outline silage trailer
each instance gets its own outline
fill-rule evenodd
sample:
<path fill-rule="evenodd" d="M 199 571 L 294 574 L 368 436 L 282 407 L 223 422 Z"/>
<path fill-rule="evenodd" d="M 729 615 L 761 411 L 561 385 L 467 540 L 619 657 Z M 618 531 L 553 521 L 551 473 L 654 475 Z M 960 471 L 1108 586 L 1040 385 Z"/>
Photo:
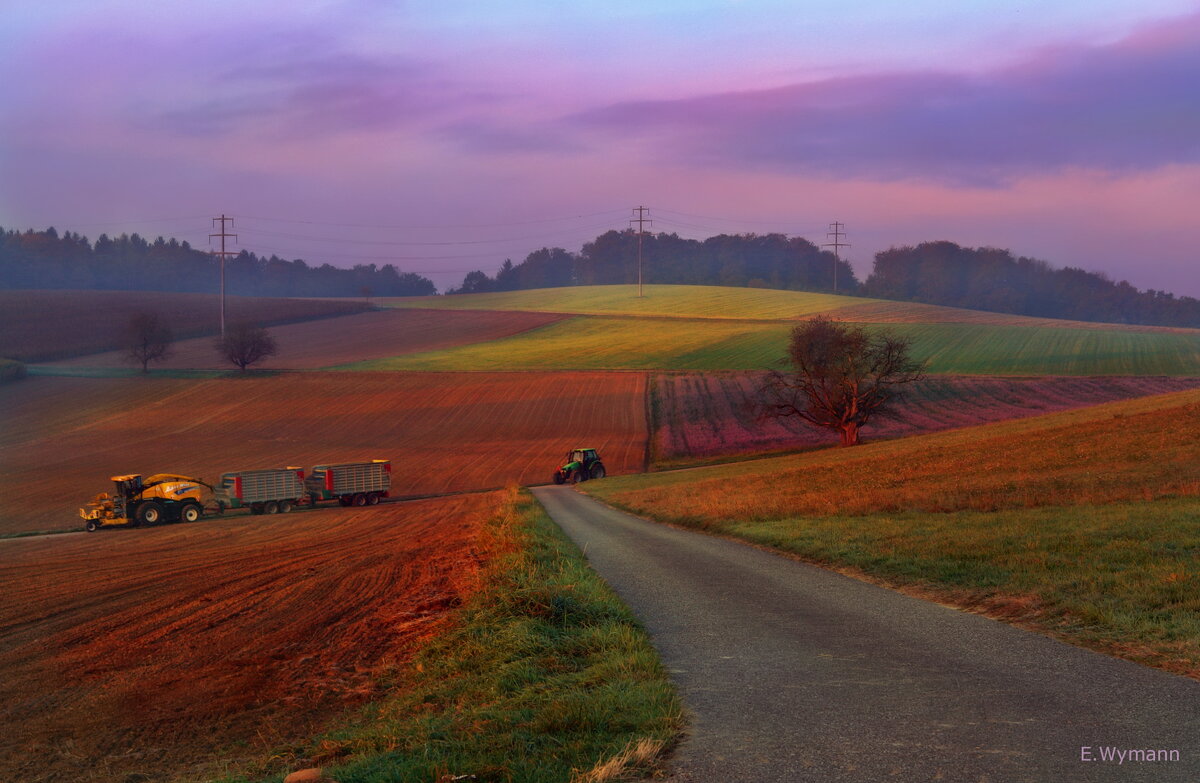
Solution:
<path fill-rule="evenodd" d="M 308 494 L 304 481 L 306 472 L 300 467 L 291 466 L 279 469 L 254 470 L 224 473 L 215 491 L 216 500 L 222 509 L 249 508 L 252 514 L 264 514 L 285 513 L 307 500 Z"/>
<path fill-rule="evenodd" d="M 344 506 L 377 505 L 381 499 L 389 496 L 391 473 L 391 461 L 377 459 L 366 462 L 336 464 L 315 466 L 305 480 L 306 487 L 314 505 L 319 501 L 336 499 Z"/>

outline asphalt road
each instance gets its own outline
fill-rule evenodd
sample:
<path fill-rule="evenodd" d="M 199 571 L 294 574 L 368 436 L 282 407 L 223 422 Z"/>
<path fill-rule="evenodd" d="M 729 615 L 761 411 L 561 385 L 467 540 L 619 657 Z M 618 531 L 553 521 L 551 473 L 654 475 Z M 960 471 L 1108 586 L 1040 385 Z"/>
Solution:
<path fill-rule="evenodd" d="M 672 780 L 711 783 L 782 781 L 887 781 L 922 782 L 1200 781 L 1200 683 L 1074 647 L 982 617 L 913 598 L 743 544 L 649 522 L 614 510 L 567 487 L 534 488 L 534 495 L 646 625 L 691 714 L 692 728 L 673 759 Z M 1178 761 L 1101 760 L 1102 748 L 1178 751 Z"/>

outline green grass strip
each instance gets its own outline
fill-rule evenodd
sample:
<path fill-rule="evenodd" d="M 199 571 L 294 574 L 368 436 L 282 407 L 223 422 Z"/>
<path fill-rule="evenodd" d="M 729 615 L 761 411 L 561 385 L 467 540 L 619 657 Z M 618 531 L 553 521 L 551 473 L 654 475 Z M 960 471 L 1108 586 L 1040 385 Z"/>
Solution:
<path fill-rule="evenodd" d="M 793 318 L 864 303 L 887 304 L 883 301 L 829 294 L 808 292 L 716 286 L 647 284 L 639 297 L 638 285 L 596 285 L 477 294 L 412 298 L 385 298 L 377 301 L 384 306 L 408 308 L 515 310 L 607 315 L 650 315 L 720 319 L 734 318 L 770 319 Z"/>
<path fill-rule="evenodd" d="M 776 366 L 785 357 L 791 326 L 785 323 L 580 316 L 512 337 L 441 350 L 344 365 L 333 369 L 433 371 L 488 371 L 576 369 L 689 370 L 758 370 Z M 883 324 L 866 326 L 873 331 L 886 330 L 911 339 L 914 357 L 928 361 L 930 373 L 1014 375 L 1135 375 L 1187 376 L 1200 374 L 1200 334 L 1184 334 L 977 324 Z"/>
<path fill-rule="evenodd" d="M 452 779 L 541 783 L 593 780 L 586 772 L 640 744 L 643 752 L 629 767 L 635 772 L 650 772 L 682 727 L 682 707 L 643 628 L 526 490 L 511 492 L 488 529 L 501 552 L 484 567 L 484 587 L 461 608 L 460 623 L 391 677 L 391 695 L 367 708 L 358 720 L 294 751 L 294 758 L 315 758 L 340 783 L 431 781 Z"/>

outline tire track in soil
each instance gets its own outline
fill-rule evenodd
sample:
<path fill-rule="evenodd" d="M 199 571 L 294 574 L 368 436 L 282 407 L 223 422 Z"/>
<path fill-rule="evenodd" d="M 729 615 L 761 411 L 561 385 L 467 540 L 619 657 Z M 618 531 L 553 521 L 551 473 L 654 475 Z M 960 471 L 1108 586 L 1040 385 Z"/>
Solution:
<path fill-rule="evenodd" d="M 112 780 L 132 771 L 169 771 L 220 762 L 232 741 L 256 737 L 268 744 L 307 736 L 325 721 L 371 696 L 379 670 L 404 658 L 449 618 L 448 611 L 473 589 L 481 554 L 475 535 L 494 504 L 494 495 L 478 494 L 352 510 L 335 509 L 284 516 L 230 518 L 185 526 L 102 533 L 66 542 L 24 539 L 8 543 L 0 570 L 0 617 L 21 616 L 23 621 L 0 628 L 0 715 L 10 739 L 0 751 L 0 775 L 21 780 L 45 773 L 47 781 Z M 41 608 L 20 608 L 30 595 L 17 589 L 32 567 L 40 569 L 44 586 L 36 597 Z M 236 752 L 246 757 L 264 750 L 260 745 Z"/>

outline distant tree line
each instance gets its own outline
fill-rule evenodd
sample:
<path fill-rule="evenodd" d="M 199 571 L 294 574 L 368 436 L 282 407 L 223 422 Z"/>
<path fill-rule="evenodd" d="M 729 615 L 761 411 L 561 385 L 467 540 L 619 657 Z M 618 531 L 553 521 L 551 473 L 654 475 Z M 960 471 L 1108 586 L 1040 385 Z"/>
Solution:
<path fill-rule="evenodd" d="M 1055 318 L 1200 328 L 1200 300 L 1156 290 L 1140 291 L 1129 283 L 1075 267 L 1055 268 L 1043 260 L 1014 256 L 1008 249 L 968 248 L 944 240 L 878 252 L 871 275 L 860 283 L 849 264 L 805 239 L 777 234 L 718 235 L 704 240 L 683 239 L 673 232 L 643 235 L 643 282 L 754 287 L 833 292 L 835 263 L 838 293 Z M 214 292 L 217 284 L 216 260 L 208 254 L 172 239 L 149 242 L 136 234 L 98 238 L 94 244 L 72 231 L 60 236 L 53 228 L 40 232 L 0 231 L 0 287 Z M 435 285 L 425 277 L 370 263 L 347 269 L 243 252 L 227 263 L 227 289 L 232 293 L 251 296 L 410 296 L 436 294 Z M 582 285 L 637 283 L 638 277 L 638 236 L 633 230 L 605 232 L 575 253 L 562 248 L 541 248 L 518 263 L 506 259 L 493 277 L 481 270 L 470 272 L 452 294 Z"/>
<path fill-rule="evenodd" d="M 1013 256 L 1007 249 L 965 248 L 946 240 L 890 249 L 877 254 L 871 275 L 861 284 L 846 261 L 838 261 L 838 293 L 1043 317 L 1119 323 L 1200 327 L 1200 299 L 1154 290 L 1140 291 L 1126 281 L 1115 282 L 1103 274 L 1072 267 L 1056 268 L 1042 260 Z M 662 233 L 643 237 L 643 280 L 648 283 L 727 285 L 828 292 L 834 290 L 834 256 L 802 238 L 773 234 L 718 235 L 700 242 Z M 482 271 L 469 272 L 460 287 L 450 289 L 447 294 L 470 293 L 575 285 L 637 283 L 637 234 L 629 230 L 607 232 L 575 253 L 559 248 L 537 250 L 518 265 L 507 259 L 493 278 Z"/>
<path fill-rule="evenodd" d="M 645 234 L 642 239 L 643 282 L 656 283 L 740 286 L 831 292 L 834 287 L 835 256 L 802 238 L 775 234 L 718 235 L 702 241 L 682 238 L 673 233 Z M 482 271 L 469 272 L 461 286 L 446 293 L 472 293 L 574 285 L 629 284 L 638 282 L 638 238 L 635 230 L 610 231 L 585 244 L 578 254 L 559 248 L 544 248 L 530 254 L 518 265 L 507 259 L 493 278 Z M 856 293 L 861 286 L 848 262 L 837 261 L 837 289 L 843 293 Z"/>
<path fill-rule="evenodd" d="M 1056 268 L 1041 260 L 1015 256 L 1008 250 L 989 248 L 966 248 L 945 240 L 891 249 L 876 254 L 873 271 L 861 289 L 866 296 L 1043 317 L 1103 322 L 1200 327 L 1200 300 L 1156 290 L 1140 291 L 1126 281 L 1115 282 L 1104 274 L 1071 267 Z"/>
<path fill-rule="evenodd" d="M 160 237 L 151 242 L 135 233 L 112 238 L 102 234 L 92 244 L 86 237 L 67 231 L 60 236 L 53 227 L 43 231 L 0 230 L 0 287 L 16 289 L 79 289 L 213 292 L 219 285 L 218 261 L 208 253 L 191 247 L 188 243 Z M 314 267 L 299 259 L 288 261 L 274 255 L 267 257 L 244 251 L 226 262 L 226 286 L 229 293 L 246 296 L 418 296 L 436 294 L 434 283 L 418 274 L 400 272 L 392 265 L 357 265 L 349 270 L 326 264 Z"/>

